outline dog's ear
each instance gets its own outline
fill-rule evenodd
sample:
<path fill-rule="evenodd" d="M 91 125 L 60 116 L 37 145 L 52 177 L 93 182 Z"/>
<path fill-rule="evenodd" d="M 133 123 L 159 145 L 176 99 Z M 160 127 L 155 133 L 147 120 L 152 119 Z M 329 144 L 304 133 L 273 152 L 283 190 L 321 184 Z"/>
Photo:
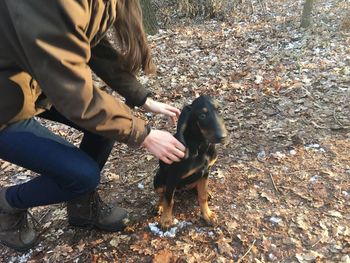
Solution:
<path fill-rule="evenodd" d="M 184 136 L 184 132 L 188 124 L 188 122 L 192 108 L 188 105 L 186 106 L 185 106 L 181 112 L 181 113 L 178 120 L 177 127 L 176 138 L 185 146 L 187 146 L 185 140 Z"/>

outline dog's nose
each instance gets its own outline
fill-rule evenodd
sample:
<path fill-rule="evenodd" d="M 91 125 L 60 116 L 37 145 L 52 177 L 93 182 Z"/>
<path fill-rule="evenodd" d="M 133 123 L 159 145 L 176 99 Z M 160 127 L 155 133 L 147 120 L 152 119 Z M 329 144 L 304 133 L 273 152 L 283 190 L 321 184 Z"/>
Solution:
<path fill-rule="evenodd" d="M 216 141 L 219 143 L 225 142 L 226 138 L 227 138 L 227 134 L 225 133 L 221 134 L 220 134 L 216 136 Z"/>
<path fill-rule="evenodd" d="M 223 136 L 219 137 L 219 139 L 220 141 L 224 141 L 227 137 L 227 136 L 225 133 Z"/>

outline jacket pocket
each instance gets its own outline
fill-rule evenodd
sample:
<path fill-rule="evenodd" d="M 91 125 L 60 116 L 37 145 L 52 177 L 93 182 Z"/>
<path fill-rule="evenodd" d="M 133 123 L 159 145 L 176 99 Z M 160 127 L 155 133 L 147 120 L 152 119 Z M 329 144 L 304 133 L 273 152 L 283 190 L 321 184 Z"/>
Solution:
<path fill-rule="evenodd" d="M 21 88 L 21 95 L 14 96 L 10 99 L 14 101 L 21 99 L 23 100 L 22 106 L 15 116 L 9 121 L 10 123 L 25 119 L 31 118 L 37 114 L 37 110 L 35 104 L 36 99 L 40 94 L 36 89 L 32 80 L 33 79 L 27 72 L 21 71 L 9 77 L 10 81 L 16 85 Z"/>
<path fill-rule="evenodd" d="M 32 78 L 30 82 L 30 84 L 32 95 L 36 110 L 36 115 L 44 111 L 45 110 L 49 110 L 52 105 L 49 100 L 42 91 L 37 81 L 33 78 Z"/>

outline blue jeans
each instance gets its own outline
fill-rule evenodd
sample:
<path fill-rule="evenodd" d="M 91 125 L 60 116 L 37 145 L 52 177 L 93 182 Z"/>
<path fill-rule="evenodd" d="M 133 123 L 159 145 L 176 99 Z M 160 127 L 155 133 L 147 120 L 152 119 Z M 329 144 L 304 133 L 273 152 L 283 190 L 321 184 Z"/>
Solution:
<path fill-rule="evenodd" d="M 77 126 L 64 117 L 53 108 L 51 110 L 43 113 L 39 117 L 62 123 L 77 129 L 83 132 L 84 136 L 79 148 L 76 147 L 50 131 L 33 118 L 26 120 L 17 122 L 0 131 L 0 158 L 9 162 L 23 167 L 39 174 L 38 176 L 25 183 L 9 187 L 6 193 L 6 198 L 10 205 L 17 208 L 26 208 L 63 202 L 71 200 L 83 194 L 93 191 L 99 183 L 100 179 L 100 173 L 113 147 L 114 141 L 92 133 Z"/>

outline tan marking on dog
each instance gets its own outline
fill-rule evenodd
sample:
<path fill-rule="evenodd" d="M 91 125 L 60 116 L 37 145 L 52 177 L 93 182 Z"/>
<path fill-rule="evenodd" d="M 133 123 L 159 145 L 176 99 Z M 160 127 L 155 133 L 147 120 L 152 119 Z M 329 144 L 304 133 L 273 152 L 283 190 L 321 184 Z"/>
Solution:
<path fill-rule="evenodd" d="M 184 187 L 184 189 L 189 190 L 194 188 L 197 187 L 198 181 L 198 179 L 196 182 L 189 184 Z"/>
<path fill-rule="evenodd" d="M 159 216 L 160 215 L 161 215 L 163 211 L 163 202 L 165 190 L 165 187 L 160 187 L 156 189 L 155 188 L 155 192 L 158 194 L 158 198 L 159 198 L 155 208 Z"/>
<path fill-rule="evenodd" d="M 184 179 L 199 171 L 199 168 L 196 168 L 192 169 L 187 173 L 180 178 L 183 179 Z"/>
<path fill-rule="evenodd" d="M 215 224 L 217 220 L 217 217 L 214 212 L 211 211 L 208 205 L 208 180 L 207 178 L 203 178 L 199 180 L 197 184 L 198 200 L 199 205 L 201 210 L 202 215 L 205 221 L 209 224 Z"/>
<path fill-rule="evenodd" d="M 209 161 L 208 168 L 214 165 L 218 158 L 218 156 L 216 156 L 216 157 L 210 160 Z"/>
<path fill-rule="evenodd" d="M 161 216 L 160 221 L 161 228 L 166 229 L 170 228 L 173 223 L 173 209 L 174 201 L 173 196 L 170 204 L 163 198 L 162 207 L 163 207 L 163 211 Z"/>

